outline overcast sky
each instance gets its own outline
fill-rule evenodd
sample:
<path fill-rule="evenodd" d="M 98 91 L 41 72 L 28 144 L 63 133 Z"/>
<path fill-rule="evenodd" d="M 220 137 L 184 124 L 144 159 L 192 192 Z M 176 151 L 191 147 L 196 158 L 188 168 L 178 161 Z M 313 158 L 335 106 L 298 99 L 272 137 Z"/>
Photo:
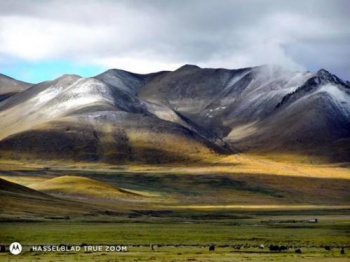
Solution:
<path fill-rule="evenodd" d="M 16 1 L 0 0 L 0 72 L 22 80 L 33 82 L 51 79 L 66 73 L 74 73 L 90 77 L 112 67 L 140 73 L 145 73 L 163 70 L 173 70 L 184 64 L 194 64 L 204 67 L 222 67 L 231 69 L 266 64 L 278 64 L 292 69 L 313 71 L 324 68 L 344 79 L 350 80 L 350 0 L 297 0 L 285 1 L 275 0 L 152 0 L 126 1 L 80 0 L 44 0 L 20 0 Z"/>

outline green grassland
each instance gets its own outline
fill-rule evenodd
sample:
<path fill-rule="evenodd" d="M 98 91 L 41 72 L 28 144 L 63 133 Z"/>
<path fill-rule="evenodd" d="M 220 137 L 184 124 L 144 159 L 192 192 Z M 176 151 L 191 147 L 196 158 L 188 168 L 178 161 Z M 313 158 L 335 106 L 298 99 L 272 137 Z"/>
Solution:
<path fill-rule="evenodd" d="M 172 223 L 161 221 L 137 222 L 109 222 L 111 223 L 70 221 L 53 222 L 17 223 L 15 231 L 12 227 L 13 223 L 5 222 L 0 224 L 2 241 L 9 242 L 18 241 L 24 244 L 57 244 L 64 243 L 72 245 L 80 245 L 81 243 L 98 244 L 146 245 L 153 244 L 169 246 L 174 245 L 182 245 L 197 246 L 214 244 L 223 246 L 244 245 L 254 246 L 275 244 L 306 247 L 319 247 L 324 245 L 337 246 L 349 246 L 350 226 L 350 221 L 346 218 L 334 220 L 328 217 L 322 217 L 321 221 L 317 224 L 303 222 L 293 223 L 285 223 L 281 220 L 274 221 L 262 219 L 242 219 L 222 221 L 201 221 L 184 223 L 173 221 Z"/>
<path fill-rule="evenodd" d="M 252 219 L 242 219 L 221 221 L 181 223 L 156 223 L 151 221 L 147 223 L 125 223 L 75 222 L 1 223 L 0 227 L 2 240 L 9 243 L 17 240 L 24 245 L 24 252 L 19 256 L 17 261 L 35 260 L 46 261 L 78 261 L 82 260 L 97 261 L 234 261 L 275 261 L 291 261 L 295 259 L 303 261 L 345 261 L 350 258 L 349 254 L 341 255 L 339 247 L 349 247 L 349 235 L 350 221 L 341 216 L 323 216 L 319 223 L 313 224 L 303 222 L 290 224 L 278 219 L 267 221 L 265 217 Z M 31 245 L 50 244 L 58 245 L 62 243 L 72 245 L 80 245 L 84 243 L 91 245 L 125 245 L 129 248 L 127 253 L 109 252 L 43 252 L 29 252 Z M 271 244 L 285 245 L 291 247 L 290 250 L 279 253 L 270 252 L 267 246 Z M 207 247 L 213 243 L 218 248 L 213 252 L 209 252 Z M 294 248 L 300 248 L 304 252 L 300 255 L 294 253 Z M 326 251 L 322 247 L 326 245 L 332 246 L 333 251 Z M 1 254 L 2 260 L 10 259 L 9 255 Z M 158 245 L 154 252 L 150 248 L 150 244 Z M 257 248 L 263 243 L 267 248 L 261 249 Z"/>
<path fill-rule="evenodd" d="M 8 256 L 0 255 L 2 261 L 86 261 L 134 261 L 132 262 L 143 261 L 170 262 L 183 262 L 188 261 L 211 262 L 215 261 L 228 262 L 250 261 L 259 262 L 279 261 L 286 262 L 298 261 L 311 262 L 346 262 L 350 259 L 348 255 L 339 255 L 339 249 L 327 252 L 322 249 L 308 249 L 307 253 L 301 254 L 296 254 L 293 252 L 273 253 L 252 248 L 242 251 L 237 251 L 231 248 L 217 248 L 215 252 L 209 252 L 207 248 L 195 247 L 160 247 L 155 252 L 147 248 L 137 247 L 135 248 L 129 248 L 129 252 L 122 253 L 110 252 L 83 252 L 77 253 L 71 252 L 63 253 L 49 253 L 27 252 L 15 258 Z"/>

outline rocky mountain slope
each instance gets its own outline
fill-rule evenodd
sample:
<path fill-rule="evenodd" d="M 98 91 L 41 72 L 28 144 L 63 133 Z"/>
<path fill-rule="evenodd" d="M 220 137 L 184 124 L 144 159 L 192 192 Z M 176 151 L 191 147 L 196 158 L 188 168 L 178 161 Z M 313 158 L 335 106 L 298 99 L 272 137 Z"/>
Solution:
<path fill-rule="evenodd" d="M 0 102 L 0 152 L 2 158 L 33 158 L 99 161 L 118 163 L 131 161 L 153 163 L 200 161 L 214 153 L 259 152 L 289 152 L 295 154 L 309 154 L 322 157 L 328 161 L 350 161 L 350 85 L 323 69 L 315 73 L 290 71 L 276 66 L 264 66 L 234 70 L 222 69 L 204 69 L 191 65 L 186 65 L 172 72 L 167 71 L 144 75 L 113 69 L 91 78 L 84 78 L 74 75 L 65 75 L 55 80 L 37 84 Z"/>

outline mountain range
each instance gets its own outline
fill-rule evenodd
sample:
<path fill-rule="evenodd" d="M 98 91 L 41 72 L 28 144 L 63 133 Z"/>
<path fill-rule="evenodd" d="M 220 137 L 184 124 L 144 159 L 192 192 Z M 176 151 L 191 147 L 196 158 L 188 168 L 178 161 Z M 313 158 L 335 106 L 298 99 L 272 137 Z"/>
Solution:
<path fill-rule="evenodd" d="M 350 158 L 350 83 L 323 69 L 316 72 L 305 72 L 293 71 L 277 66 L 262 66 L 232 70 L 203 68 L 193 65 L 185 65 L 174 71 L 165 71 L 143 75 L 116 69 L 112 69 L 93 77 L 85 78 L 75 75 L 64 75 L 54 80 L 31 84 L 16 80 L 0 74 L 0 157 L 4 159 L 46 159 L 80 161 L 98 161 L 110 163 L 138 162 L 142 163 L 195 162 L 217 154 L 233 154 L 243 152 L 258 154 L 291 154 L 312 156 L 328 162 L 348 162 Z"/>

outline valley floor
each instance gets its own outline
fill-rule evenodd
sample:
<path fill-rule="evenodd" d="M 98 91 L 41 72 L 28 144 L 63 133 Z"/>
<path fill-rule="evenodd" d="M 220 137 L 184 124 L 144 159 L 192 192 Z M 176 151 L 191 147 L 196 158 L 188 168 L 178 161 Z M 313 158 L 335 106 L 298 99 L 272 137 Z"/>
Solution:
<path fill-rule="evenodd" d="M 80 163 L 0 161 L 0 178 L 14 183 L 0 187 L 0 245 L 8 245 L 16 240 L 23 245 L 23 252 L 16 257 L 16 261 L 208 261 L 331 261 L 345 262 L 350 260 L 350 170 L 347 163 L 333 164 L 316 164 L 304 159 L 290 157 L 282 160 L 272 156 L 236 155 L 209 159 L 204 162 L 191 165 L 160 165 L 156 166 L 134 165 L 115 166 L 95 163 Z M 32 245 L 83 245 L 127 245 L 128 252 L 38 252 L 29 252 Z M 269 252 L 268 245 L 284 245 L 290 247 L 286 252 Z M 13 261 L 14 257 L 8 253 L 0 253 L 0 261 Z M 216 251 L 208 252 L 209 245 L 216 245 Z M 324 246 L 332 246 L 332 251 L 325 251 Z M 345 247 L 345 255 L 340 254 L 340 247 Z M 301 248 L 302 254 L 294 253 L 297 248 Z M 152 251 L 150 245 L 156 246 Z M 258 247 L 264 245 L 263 250 Z"/>

